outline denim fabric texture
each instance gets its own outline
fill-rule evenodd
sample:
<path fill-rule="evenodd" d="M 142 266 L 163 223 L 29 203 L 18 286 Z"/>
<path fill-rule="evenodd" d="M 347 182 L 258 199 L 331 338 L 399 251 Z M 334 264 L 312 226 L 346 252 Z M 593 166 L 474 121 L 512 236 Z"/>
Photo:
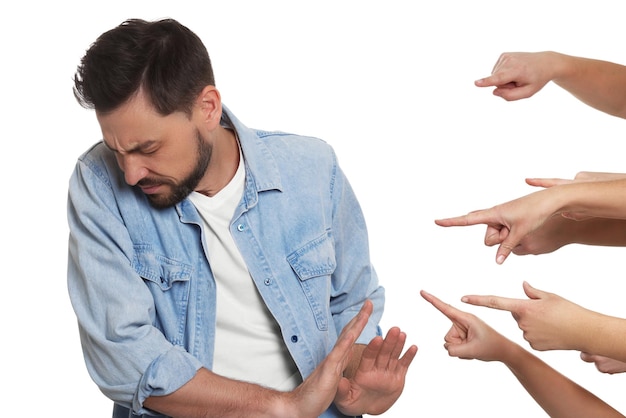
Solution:
<path fill-rule="evenodd" d="M 80 157 L 70 180 L 68 202 L 69 241 L 68 282 L 69 293 L 77 318 L 84 356 L 89 374 L 104 394 L 115 402 L 114 417 L 151 415 L 142 405 L 146 397 L 169 394 L 190 380 L 200 367 L 211 369 L 215 328 L 215 285 L 205 249 L 200 217 L 192 203 L 186 199 L 172 208 L 154 209 L 140 189 L 128 186 L 112 152 L 102 143 L 97 143 Z M 367 231 L 362 211 L 350 185 L 340 168 L 332 147 L 320 139 L 284 133 L 254 130 L 243 126 L 225 106 L 223 119 L 236 130 L 245 161 L 246 177 L 244 194 L 232 220 L 231 231 L 258 290 L 281 328 L 284 342 L 305 379 L 332 348 L 341 329 L 358 311 L 367 297 L 374 303 L 374 311 L 358 342 L 366 343 L 382 332 L 378 326 L 383 311 L 384 293 L 370 260 Z M 323 417 L 343 417 L 332 405 Z"/>

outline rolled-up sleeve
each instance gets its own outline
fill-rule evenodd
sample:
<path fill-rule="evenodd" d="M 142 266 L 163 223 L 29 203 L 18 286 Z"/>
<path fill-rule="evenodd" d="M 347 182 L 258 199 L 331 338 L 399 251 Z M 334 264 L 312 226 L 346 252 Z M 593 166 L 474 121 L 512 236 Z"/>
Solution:
<path fill-rule="evenodd" d="M 150 365 L 142 377 L 139 383 L 137 393 L 133 400 L 133 410 L 137 413 L 142 413 L 146 411 L 143 408 L 143 404 L 146 399 L 151 396 L 159 396 L 166 395 L 181 387 L 190 380 L 201 366 L 199 361 L 190 355 L 180 347 L 174 345 L 170 350 L 159 357 Z M 167 382 L 167 387 L 164 386 L 163 382 Z"/>
<path fill-rule="evenodd" d="M 143 280 L 133 267 L 134 247 L 116 203 L 116 197 L 112 190 L 110 177 L 104 172 L 105 166 L 90 164 L 80 160 L 70 180 L 68 202 L 68 221 L 70 229 L 68 265 L 68 291 L 77 318 L 82 347 L 88 372 L 94 381 L 105 395 L 117 403 L 133 409 L 135 413 L 145 413 L 142 406 L 145 399 L 152 395 L 164 395 L 175 391 L 192 378 L 201 366 L 200 361 L 180 347 L 167 340 L 163 333 L 155 327 L 156 314 L 154 300 Z"/>

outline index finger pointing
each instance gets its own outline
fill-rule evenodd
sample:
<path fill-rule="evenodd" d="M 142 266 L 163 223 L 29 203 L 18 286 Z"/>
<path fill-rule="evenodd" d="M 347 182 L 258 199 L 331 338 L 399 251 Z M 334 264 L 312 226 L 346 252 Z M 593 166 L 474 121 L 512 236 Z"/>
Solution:
<path fill-rule="evenodd" d="M 490 208 L 485 210 L 481 210 L 473 211 L 465 215 L 455 217 L 439 219 L 435 220 L 435 223 L 440 226 L 467 226 L 481 224 L 490 224 L 497 223 L 494 217 L 491 213 Z"/>
<path fill-rule="evenodd" d="M 433 295 L 421 289 L 420 294 L 421 296 L 430 303 L 450 320 L 455 321 L 459 319 L 459 315 L 463 312 L 446 303 L 442 301 Z"/>
<path fill-rule="evenodd" d="M 481 306 L 499 310 L 503 310 L 507 311 L 512 312 L 516 311 L 519 305 L 522 300 L 518 299 L 502 297 L 490 295 L 466 295 L 461 298 L 462 302 L 477 306 Z"/>
<path fill-rule="evenodd" d="M 491 75 L 477 80 L 473 83 L 478 87 L 515 87 L 517 83 L 515 79 L 516 75 L 512 74 L 509 72 L 498 69 L 500 62 L 498 62 L 494 67 Z"/>

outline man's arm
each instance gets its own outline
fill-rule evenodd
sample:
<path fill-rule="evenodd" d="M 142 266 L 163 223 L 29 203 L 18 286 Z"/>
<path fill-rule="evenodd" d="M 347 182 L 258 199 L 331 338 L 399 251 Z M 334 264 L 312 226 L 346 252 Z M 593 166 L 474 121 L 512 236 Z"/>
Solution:
<path fill-rule="evenodd" d="M 366 346 L 359 345 L 353 350 L 354 360 L 344 374 L 348 378 L 339 386 L 335 403 L 343 413 L 350 416 L 367 414 L 376 415 L 384 413 L 393 405 L 402 393 L 408 369 L 417 353 L 417 346 L 411 345 L 401 357 L 406 340 L 406 334 L 397 327 L 392 327 L 384 339 L 378 335 Z"/>
<path fill-rule="evenodd" d="M 173 393 L 163 396 L 151 396 L 145 400 L 144 406 L 155 411 L 174 417 L 196 417 L 201 418 L 214 417 L 291 417 L 314 418 L 323 413 L 334 399 L 338 386 L 348 380 L 342 375 L 349 362 L 354 343 L 366 325 L 374 307 L 370 301 L 366 301 L 361 310 L 346 326 L 341 333 L 335 346 L 328 355 L 304 381 L 304 382 L 291 392 L 281 392 L 244 382 L 236 381 L 219 376 L 203 368 L 188 382 Z"/>

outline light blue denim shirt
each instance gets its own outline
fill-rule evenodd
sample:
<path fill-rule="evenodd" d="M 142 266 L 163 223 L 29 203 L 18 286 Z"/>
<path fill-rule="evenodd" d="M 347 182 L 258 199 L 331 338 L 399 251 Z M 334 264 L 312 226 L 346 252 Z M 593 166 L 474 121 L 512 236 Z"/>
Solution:
<path fill-rule="evenodd" d="M 215 331 L 215 284 L 206 252 L 201 219 L 193 204 L 187 199 L 168 209 L 154 209 L 140 188 L 128 186 L 112 152 L 102 143 L 98 143 L 79 158 L 69 184 L 68 219 L 70 229 L 68 272 L 69 293 L 77 318 L 84 355 L 89 374 L 104 394 L 115 402 L 114 417 L 150 414 L 142 405 L 147 397 L 172 393 L 193 377 L 200 367 L 211 369 Z M 268 132 L 246 128 L 225 107 L 223 118 L 236 129 L 244 157 L 246 174 L 244 195 L 235 212 L 230 228 L 257 288 L 280 327 L 284 341 L 302 376 L 306 378 L 333 347 L 339 332 L 358 311 L 367 297 L 374 302 L 374 311 L 358 342 L 366 343 L 381 332 L 378 326 L 383 311 L 384 293 L 370 260 L 366 226 L 360 206 L 329 145 L 322 140 L 279 132 Z M 343 417 L 332 405 L 323 417 Z"/>

